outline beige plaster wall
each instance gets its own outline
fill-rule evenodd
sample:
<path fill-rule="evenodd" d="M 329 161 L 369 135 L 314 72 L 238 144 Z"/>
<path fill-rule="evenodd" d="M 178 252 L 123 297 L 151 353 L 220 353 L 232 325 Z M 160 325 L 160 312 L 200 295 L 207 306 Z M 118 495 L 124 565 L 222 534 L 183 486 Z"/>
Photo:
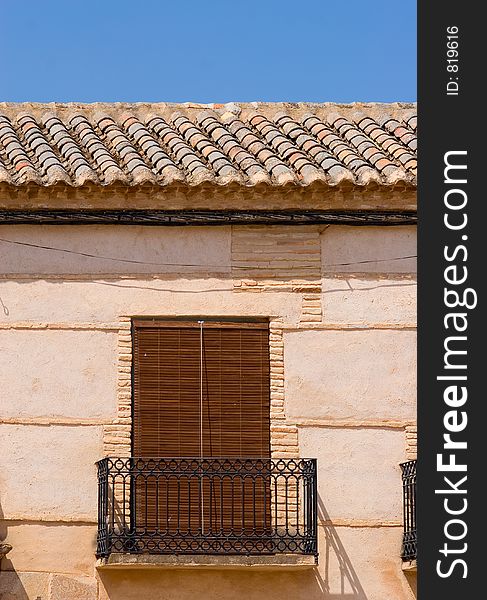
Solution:
<path fill-rule="evenodd" d="M 3 360 L 0 411 L 0 450 L 5 458 L 0 465 L 0 537 L 14 546 L 0 573 L 0 600 L 127 600 L 141 597 L 185 600 L 190 597 L 233 598 L 407 600 L 413 592 L 402 574 L 399 556 L 401 537 L 400 474 L 398 463 L 410 456 L 415 434 L 415 260 L 392 261 L 388 258 L 416 254 L 414 227 L 206 227 L 190 228 L 1 226 L 0 239 L 69 250 L 65 252 L 0 242 L 0 350 Z M 95 460 L 130 443 L 130 315 L 186 316 L 264 316 L 272 319 L 272 378 L 273 450 L 276 455 L 317 456 L 319 466 L 320 566 L 308 572 L 259 572 L 245 571 L 110 573 L 95 580 L 96 494 Z M 105 258 L 84 257 L 81 253 L 98 255 Z"/>
<path fill-rule="evenodd" d="M 96 524 L 89 525 L 73 523 L 16 523 L 8 523 L 8 539 L 13 548 L 2 567 L 7 570 L 14 570 L 19 573 L 28 572 L 70 574 L 94 577 L 94 561 L 93 556 L 96 539 Z"/>
<path fill-rule="evenodd" d="M 0 351 L 2 355 L 2 377 L 8 384 L 3 391 L 3 398 L 0 408 L 0 417 L 15 418 L 57 417 L 62 418 L 95 419 L 112 418 L 116 413 L 116 355 L 117 339 L 115 333 L 104 331 L 87 331 L 26 329 L 22 330 L 0 330 Z"/>
<path fill-rule="evenodd" d="M 295 331 L 287 333 L 284 340 L 286 380 L 286 410 L 289 418 L 361 420 L 366 419 L 401 420 L 413 420 L 415 413 L 415 398 L 416 337 L 415 332 L 406 330 L 390 330 L 368 329 L 356 330 Z"/>
<path fill-rule="evenodd" d="M 50 324 L 77 325 L 85 323 L 93 327 L 103 324 L 117 325 L 119 315 L 162 315 L 166 316 L 181 315 L 228 315 L 235 316 L 244 315 L 267 316 L 282 315 L 286 322 L 297 323 L 300 315 L 302 299 L 300 294 L 282 291 L 277 294 L 264 293 L 256 297 L 255 293 L 241 293 L 234 289 L 232 280 L 211 278 L 179 279 L 172 277 L 144 278 L 122 278 L 111 275 L 87 279 L 45 278 L 41 279 L 23 278 L 0 280 L 0 294 L 4 308 L 0 305 L 0 328 L 27 322 L 31 327 L 40 324 Z"/>
<path fill-rule="evenodd" d="M 103 455 L 102 426 L 82 426 L 1 424 L 0 429 L 0 455 L 9 459 L 1 461 L 0 476 L 2 492 L 2 508 L 4 517 L 8 519 L 46 520 L 53 521 L 67 520 L 92 521 L 96 520 L 97 502 L 96 470 L 94 463 Z"/>
<path fill-rule="evenodd" d="M 185 227 L 101 226 L 92 225 L 87 236 L 85 227 L 55 225 L 31 226 L 0 226 L 0 251 L 2 255 L 1 273 L 52 274 L 148 273 L 226 271 L 230 264 L 230 228 Z M 32 244 L 43 247 L 33 248 Z"/>
<path fill-rule="evenodd" d="M 318 489 L 322 510 L 328 514 L 332 520 L 371 521 L 379 523 L 400 523 L 402 511 L 402 494 L 400 484 L 400 470 L 399 463 L 404 460 L 404 434 L 402 430 L 381 428 L 334 428 L 304 427 L 299 429 L 300 455 L 317 457 L 319 466 Z"/>
<path fill-rule="evenodd" d="M 325 272 L 334 273 L 370 273 L 387 275 L 394 274 L 407 274 L 416 272 L 416 228 L 412 226 L 393 226 L 357 227 L 332 225 L 323 230 L 321 247 L 322 255 L 322 267 Z"/>
<path fill-rule="evenodd" d="M 346 276 L 337 274 L 334 278 L 324 277 L 322 283 L 322 304 L 323 316 L 326 321 L 338 324 L 362 326 L 381 325 L 387 324 L 392 325 L 415 326 L 416 320 L 417 286 L 414 278 L 387 278 L 369 274 L 367 278 L 363 275 Z"/>

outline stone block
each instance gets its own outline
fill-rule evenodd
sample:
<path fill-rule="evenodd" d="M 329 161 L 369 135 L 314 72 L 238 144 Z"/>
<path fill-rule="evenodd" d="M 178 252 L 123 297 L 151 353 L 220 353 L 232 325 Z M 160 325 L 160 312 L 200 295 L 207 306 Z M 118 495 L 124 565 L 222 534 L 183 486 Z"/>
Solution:
<path fill-rule="evenodd" d="M 417 249 L 415 226 L 394 226 L 358 227 L 334 225 L 325 229 L 321 234 L 322 266 L 322 272 L 325 277 L 331 273 L 380 273 L 385 275 L 415 273 Z M 411 256 L 415 258 L 403 258 Z"/>
<path fill-rule="evenodd" d="M 0 455 L 9 458 L 0 464 L 0 478 L 2 482 L 2 508 L 5 517 L 11 519 L 34 519 L 39 518 L 51 520 L 70 519 L 93 521 L 97 518 L 97 478 L 95 461 L 103 457 L 102 426 L 46 426 L 10 425 L 2 424 L 0 428 Z"/>
<path fill-rule="evenodd" d="M 13 547 L 3 568 L 20 572 L 24 571 L 48 573 L 60 573 L 78 575 L 92 576 L 94 571 L 96 542 L 96 533 L 97 529 L 95 525 L 82 525 L 27 523 L 29 524 L 9 524 L 7 534 L 9 542 Z M 65 600 L 72 600 L 68 596 Z M 36 600 L 34 595 L 32 600 Z"/>
<path fill-rule="evenodd" d="M 0 270 L 2 274 L 19 273 L 40 275 L 45 274 L 173 273 L 206 271 L 225 272 L 230 269 L 230 227 L 145 227 L 141 226 L 123 227 L 91 225 L 88 234 L 86 227 L 70 225 L 66 226 L 9 225 L 0 227 L 0 238 L 55 248 L 56 250 L 34 248 L 27 246 L 4 244 L 2 248 L 2 263 Z"/>
<path fill-rule="evenodd" d="M 417 285 L 415 279 L 387 279 L 375 277 L 367 278 L 351 278 L 338 277 L 323 279 L 322 303 L 323 319 L 325 323 L 366 325 L 373 324 L 415 324 L 417 319 Z"/>
<path fill-rule="evenodd" d="M 414 420 L 416 413 L 416 332 L 405 330 L 318 330 L 310 331 L 289 332 L 285 334 L 285 374 L 286 411 L 288 418 L 318 419 L 361 420 Z"/>
<path fill-rule="evenodd" d="M 0 417 L 19 418 L 43 418 L 50 417 L 76 419 L 99 419 L 116 417 L 117 349 L 117 334 L 99 331 L 39 330 L 0 330 L 0 346 L 2 350 L 2 397 Z"/>
<path fill-rule="evenodd" d="M 49 573 L 25 572 L 7 571 L 4 568 L 0 574 L 0 600 L 49 600 Z"/>
<path fill-rule="evenodd" d="M 234 293 L 232 281 L 224 275 L 220 278 L 204 276 L 183 277 L 182 273 L 180 278 L 149 277 L 140 276 L 128 279 L 104 279 L 94 275 L 92 279 L 73 280 L 63 279 L 49 279 L 0 281 L 0 296 L 9 313 L 8 318 L 0 311 L 0 321 L 7 322 L 31 321 L 55 323 L 118 323 L 119 315 L 176 316 L 200 315 L 213 316 L 259 316 L 280 315 L 289 323 L 297 322 L 301 309 L 301 298 L 298 294 L 277 289 L 276 293 L 263 293 L 255 294 L 244 292 Z"/>
<path fill-rule="evenodd" d="M 372 520 L 379 522 L 400 522 L 402 518 L 402 492 L 400 463 L 405 459 L 404 430 L 392 430 L 355 428 L 345 429 L 304 427 L 299 429 L 299 448 L 301 456 L 317 458 L 318 472 L 318 488 L 321 518 L 339 519 Z"/>
<path fill-rule="evenodd" d="M 76 577 L 58 574 L 53 574 L 51 578 L 49 600 L 97 600 L 97 581 L 92 577 Z"/>

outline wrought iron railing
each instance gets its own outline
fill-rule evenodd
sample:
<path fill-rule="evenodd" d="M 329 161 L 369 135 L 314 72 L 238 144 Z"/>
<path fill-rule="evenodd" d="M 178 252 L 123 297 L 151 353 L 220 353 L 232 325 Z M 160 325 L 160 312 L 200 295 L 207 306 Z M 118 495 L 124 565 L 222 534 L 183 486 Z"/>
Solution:
<path fill-rule="evenodd" d="M 98 523 L 97 556 L 106 557 L 112 553 L 188 554 L 270 554 L 285 553 L 317 555 L 317 502 L 316 459 L 141 458 L 110 458 L 98 461 Z"/>
<path fill-rule="evenodd" d="M 403 560 L 415 560 L 417 556 L 417 540 L 416 517 L 416 460 L 412 460 L 401 464 L 403 488 L 403 521 L 404 525 L 402 549 L 401 556 Z"/>

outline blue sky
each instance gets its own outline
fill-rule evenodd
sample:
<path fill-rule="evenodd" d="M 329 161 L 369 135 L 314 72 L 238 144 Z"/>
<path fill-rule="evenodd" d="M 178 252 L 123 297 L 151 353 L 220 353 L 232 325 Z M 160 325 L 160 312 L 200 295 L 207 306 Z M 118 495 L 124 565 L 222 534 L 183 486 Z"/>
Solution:
<path fill-rule="evenodd" d="M 337 101 L 416 101 L 416 2 L 412 0 L 197 0 L 174 1 L 158 0 L 0 0 L 0 101 L 65 102 L 123 101 L 214 102 L 242 101 Z"/>

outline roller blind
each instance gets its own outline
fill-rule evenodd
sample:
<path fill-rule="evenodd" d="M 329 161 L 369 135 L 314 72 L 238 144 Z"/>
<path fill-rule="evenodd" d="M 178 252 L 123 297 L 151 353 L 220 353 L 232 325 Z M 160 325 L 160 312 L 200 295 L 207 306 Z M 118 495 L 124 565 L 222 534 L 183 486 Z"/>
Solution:
<path fill-rule="evenodd" d="M 143 457 L 199 457 L 256 458 L 270 457 L 270 399 L 268 326 L 264 323 L 204 323 L 201 331 L 199 323 L 141 321 L 134 321 L 133 390 L 134 395 L 133 428 L 133 455 Z"/>
<path fill-rule="evenodd" d="M 270 394 L 268 325 L 264 323 L 204 323 L 202 327 L 198 323 L 135 321 L 133 331 L 134 348 L 133 359 L 133 455 L 137 457 L 184 458 L 270 458 Z M 262 533 L 268 531 L 270 520 L 270 484 L 264 477 L 257 480 L 199 478 L 191 475 L 168 479 L 156 475 L 147 479 L 134 481 L 135 526 L 147 531 L 164 531 L 183 543 L 186 535 L 204 532 L 205 537 L 228 531 Z"/>

